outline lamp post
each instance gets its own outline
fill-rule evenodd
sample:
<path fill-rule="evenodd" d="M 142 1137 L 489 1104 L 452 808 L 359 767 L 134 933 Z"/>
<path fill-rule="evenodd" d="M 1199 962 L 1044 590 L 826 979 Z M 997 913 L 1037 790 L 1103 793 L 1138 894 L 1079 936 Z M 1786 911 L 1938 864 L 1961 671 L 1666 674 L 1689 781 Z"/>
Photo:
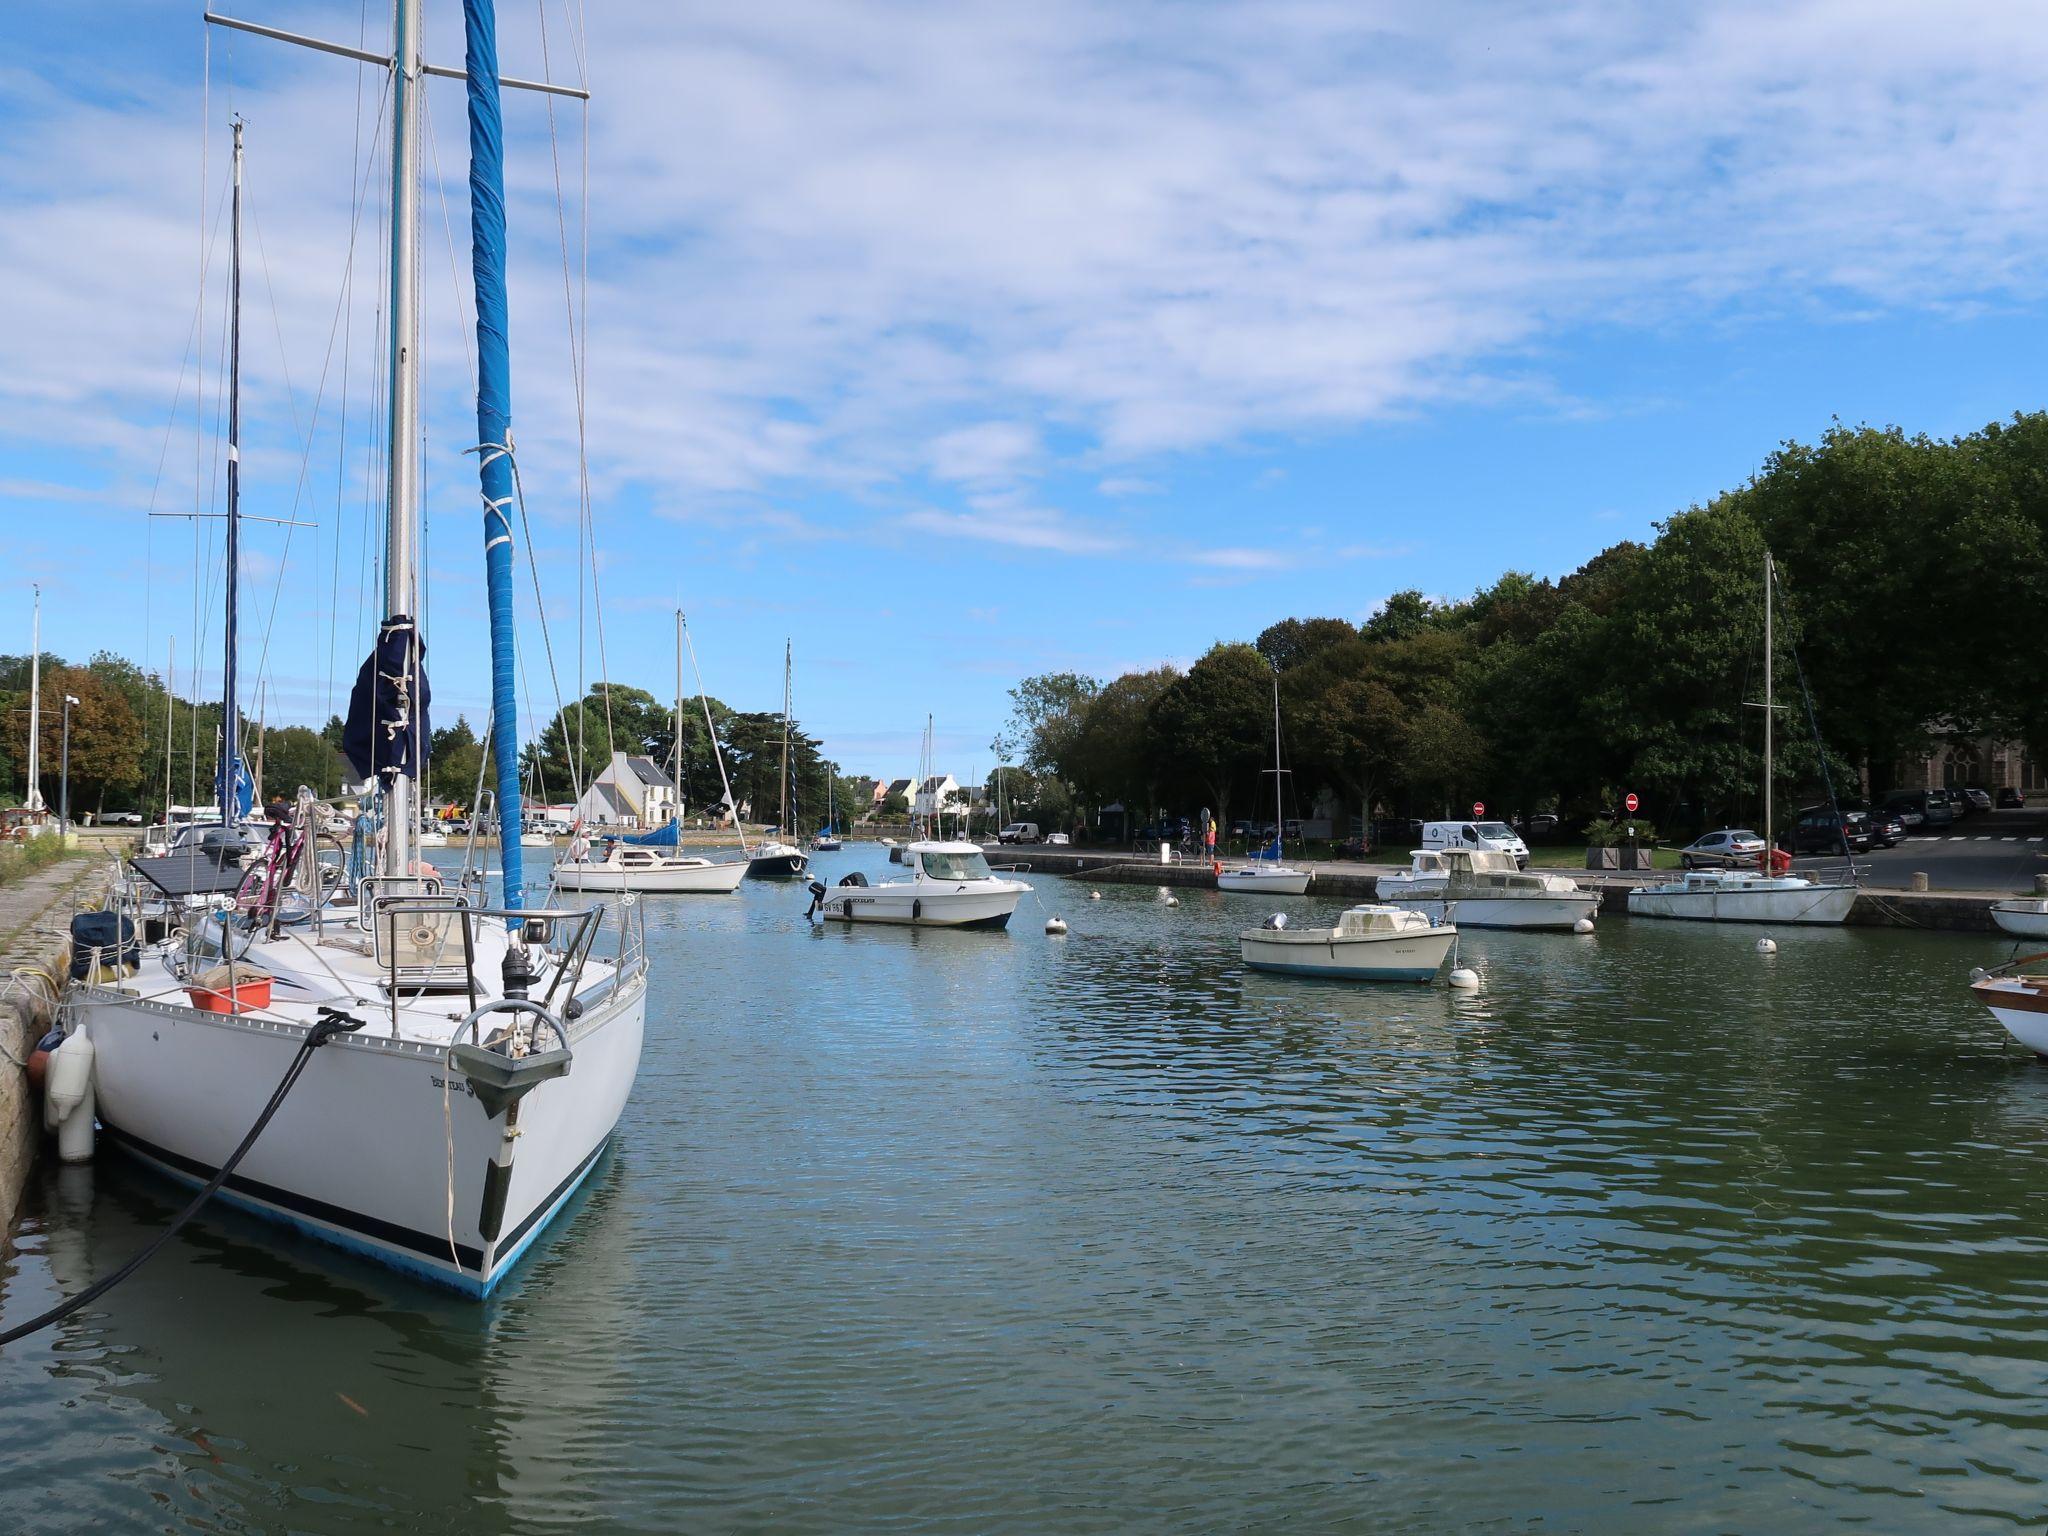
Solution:
<path fill-rule="evenodd" d="M 72 708 L 80 703 L 77 697 L 65 694 L 63 704 L 60 761 L 60 835 L 68 836 L 70 825 L 68 785 L 69 728 Z"/>

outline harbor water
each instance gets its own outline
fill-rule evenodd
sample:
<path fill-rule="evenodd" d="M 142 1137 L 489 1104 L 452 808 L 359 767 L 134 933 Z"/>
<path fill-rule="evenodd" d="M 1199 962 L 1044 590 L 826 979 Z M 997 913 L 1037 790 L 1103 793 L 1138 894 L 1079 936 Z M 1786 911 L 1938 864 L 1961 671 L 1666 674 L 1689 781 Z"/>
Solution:
<path fill-rule="evenodd" d="M 1277 906 L 1308 923 L 1333 905 L 1103 886 L 1040 877 L 1008 934 L 809 927 L 801 887 L 748 884 L 737 897 L 653 898 L 645 904 L 653 976 L 644 1066 L 612 1150 L 556 1231 L 490 1303 L 468 1303 L 227 1211 L 197 1220 L 141 1273 L 53 1331 L 0 1351 L 0 1528 L 11 1531 L 1080 1531 L 1993 1531 L 2048 1516 L 2048 1067 L 2017 1051 L 1966 991 L 1967 972 L 2009 953 L 1993 939 L 1882 930 L 1783 931 L 1766 958 L 1749 930 L 1605 919 L 1594 936 L 1467 933 L 1480 991 L 1314 982 L 1245 972 L 1233 936 Z M 120 1264 L 172 1216 L 182 1195 L 107 1152 L 88 1169 L 42 1168 L 0 1282 L 0 1323 L 20 1320 Z M 858 847 L 818 860 L 824 877 L 890 866 Z"/>

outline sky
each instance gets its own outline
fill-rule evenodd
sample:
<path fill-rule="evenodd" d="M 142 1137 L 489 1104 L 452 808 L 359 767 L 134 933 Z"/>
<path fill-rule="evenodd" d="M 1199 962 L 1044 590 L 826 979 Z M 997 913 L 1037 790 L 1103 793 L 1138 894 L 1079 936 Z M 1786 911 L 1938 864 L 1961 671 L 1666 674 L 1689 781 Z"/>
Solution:
<path fill-rule="evenodd" d="M 848 772 L 911 773 L 928 713 L 946 772 L 978 775 L 1021 675 L 1179 664 L 1288 615 L 1365 618 L 1394 590 L 1462 597 L 1512 568 L 1552 577 L 1751 476 L 1778 443 L 1864 422 L 1945 437 L 2042 404 L 2048 32 L 2023 4 L 1802 0 L 1750 5 L 1248 3 L 990 4 L 788 0 L 768 6 L 542 0 L 501 15 L 504 71 L 589 85 L 592 104 L 508 93 L 514 425 L 528 520 L 521 533 L 522 685 L 528 724 L 600 674 L 669 695 L 682 606 L 710 692 L 739 708 L 778 708 L 784 639 L 793 645 L 795 712 Z M 0 649 L 27 650 L 31 583 L 43 584 L 43 646 L 73 659 L 112 648 L 218 696 L 221 559 L 218 514 L 229 115 L 247 119 L 242 478 L 249 526 L 242 592 L 244 709 L 311 724 L 340 709 L 377 619 L 386 78 L 380 69 L 202 25 L 199 5 L 25 6 L 0 69 L 0 507 L 8 533 Z M 487 675 L 471 368 L 464 106 L 459 82 L 431 80 L 422 221 L 428 644 L 438 719 L 482 718 Z M 247 19 L 375 49 L 388 38 L 386 4 L 222 0 Z M 428 0 L 427 59 L 461 63 L 460 6 Z M 579 555 L 586 496 L 595 570 Z"/>

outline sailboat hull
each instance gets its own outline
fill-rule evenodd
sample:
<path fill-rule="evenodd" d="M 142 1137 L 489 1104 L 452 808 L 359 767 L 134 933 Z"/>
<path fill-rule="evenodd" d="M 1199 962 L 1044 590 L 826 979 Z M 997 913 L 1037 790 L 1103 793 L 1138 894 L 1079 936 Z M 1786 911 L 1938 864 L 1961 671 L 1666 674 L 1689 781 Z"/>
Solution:
<path fill-rule="evenodd" d="M 557 862 L 552 871 L 558 889 L 580 892 L 630 892 L 657 894 L 732 894 L 749 872 L 749 862 L 736 860 L 724 863 L 705 861 L 686 862 L 673 865 L 630 869 L 600 864 L 581 865 Z"/>
<path fill-rule="evenodd" d="M 1304 895 L 1312 878 L 1309 872 L 1280 867 L 1270 869 L 1248 868 L 1226 869 L 1216 877 L 1218 889 L 1228 892 L 1274 895 Z"/>
<path fill-rule="evenodd" d="M 572 1071 L 533 1089 L 520 1103 L 509 1176 L 492 1172 L 505 1140 L 503 1116 L 490 1117 L 436 1045 L 373 1034 L 376 1025 L 318 1049 L 290 1095 L 222 1191 L 234 1204 L 323 1241 L 472 1296 L 490 1293 L 545 1230 L 607 1146 L 637 1073 L 645 1022 L 645 983 L 636 978 L 589 1009 L 571 1029 Z M 213 1176 L 255 1120 L 299 1049 L 304 1027 L 270 1018 L 218 1015 L 102 989 L 87 989 L 79 1004 L 95 1045 L 95 1093 L 101 1122 L 114 1144 L 170 1177 L 197 1184 Z"/>
<path fill-rule="evenodd" d="M 776 881 L 793 881 L 802 878 L 808 871 L 808 859 L 801 851 L 759 856 L 750 860 L 746 868 L 747 878 Z"/>
<path fill-rule="evenodd" d="M 1846 920 L 1858 894 L 1855 886 L 1808 886 L 1803 889 L 1705 889 L 1676 886 L 1639 888 L 1628 893 L 1626 906 L 1631 916 L 1733 923 L 1765 923 L 1783 925 L 1839 925 Z"/>

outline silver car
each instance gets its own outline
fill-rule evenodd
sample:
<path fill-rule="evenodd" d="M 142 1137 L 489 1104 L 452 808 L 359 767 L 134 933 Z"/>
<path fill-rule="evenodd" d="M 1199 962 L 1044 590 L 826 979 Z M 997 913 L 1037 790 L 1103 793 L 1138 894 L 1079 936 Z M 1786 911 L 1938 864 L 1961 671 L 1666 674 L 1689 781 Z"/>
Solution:
<path fill-rule="evenodd" d="M 1725 829 L 1703 835 L 1679 852 L 1681 867 L 1687 869 L 1719 867 L 1753 867 L 1766 847 L 1765 840 L 1753 831 L 1745 829 Z"/>

